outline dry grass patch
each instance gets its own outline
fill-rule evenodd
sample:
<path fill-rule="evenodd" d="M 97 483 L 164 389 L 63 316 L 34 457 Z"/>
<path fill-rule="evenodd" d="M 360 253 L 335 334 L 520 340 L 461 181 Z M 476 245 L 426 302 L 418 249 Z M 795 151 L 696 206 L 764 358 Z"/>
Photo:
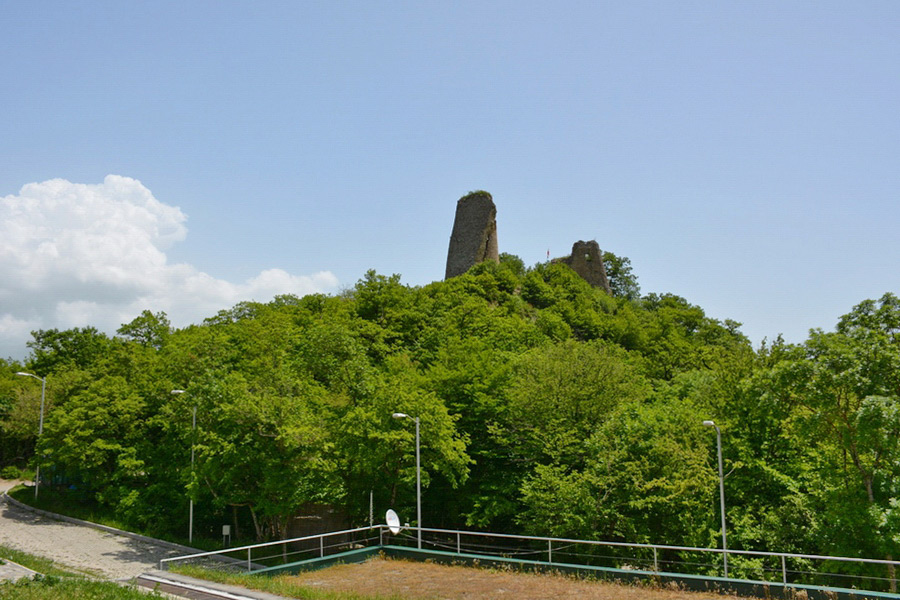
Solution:
<path fill-rule="evenodd" d="M 363 563 L 340 565 L 321 570 L 304 573 L 290 578 L 302 587 L 338 591 L 351 591 L 364 595 L 399 595 L 408 599 L 475 600 L 491 600 L 506 598 L 518 600 L 578 599 L 591 600 L 700 600 L 706 598 L 726 598 L 716 594 L 684 591 L 675 589 L 621 585 L 560 575 L 516 572 L 377 558 Z M 736 596 L 728 595 L 728 599 L 741 600 Z"/>

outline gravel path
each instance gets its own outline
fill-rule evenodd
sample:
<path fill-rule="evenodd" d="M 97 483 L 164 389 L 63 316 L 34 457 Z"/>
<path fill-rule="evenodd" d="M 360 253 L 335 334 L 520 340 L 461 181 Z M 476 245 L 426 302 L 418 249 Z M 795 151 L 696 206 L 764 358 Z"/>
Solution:
<path fill-rule="evenodd" d="M 161 558 L 183 554 L 179 551 L 134 539 L 101 531 L 88 527 L 49 519 L 4 503 L 0 507 L 0 544 L 39 556 L 54 560 L 62 566 L 96 576 L 111 579 L 129 579 L 148 571 L 156 569 Z M 10 488 L 15 482 L 0 481 L 0 492 Z"/>

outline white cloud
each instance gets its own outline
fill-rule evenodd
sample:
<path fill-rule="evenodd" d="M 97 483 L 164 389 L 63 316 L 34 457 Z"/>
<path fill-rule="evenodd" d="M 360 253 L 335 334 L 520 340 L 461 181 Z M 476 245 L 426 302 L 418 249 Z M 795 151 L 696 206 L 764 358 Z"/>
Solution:
<path fill-rule="evenodd" d="M 109 174 L 101 184 L 77 184 L 61 179 L 25 185 L 18 194 L 0 198 L 0 357 L 24 357 L 31 330 L 91 326 L 110 333 L 146 309 L 166 312 L 176 327 L 199 321 L 243 300 L 267 301 L 277 294 L 304 294 L 336 290 L 339 281 L 328 271 L 306 276 L 294 275 L 279 269 L 269 269 L 241 284 L 214 278 L 188 264 L 168 264 L 165 250 L 187 237 L 186 216 L 180 209 L 158 201 L 138 180 Z"/>

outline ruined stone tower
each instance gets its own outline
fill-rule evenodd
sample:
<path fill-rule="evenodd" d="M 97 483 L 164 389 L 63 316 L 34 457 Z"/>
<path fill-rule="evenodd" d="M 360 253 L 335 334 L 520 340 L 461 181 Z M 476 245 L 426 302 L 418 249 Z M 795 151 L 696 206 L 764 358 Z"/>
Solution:
<path fill-rule="evenodd" d="M 587 242 L 583 241 L 576 242 L 573 246 L 571 255 L 559 260 L 567 265 L 592 286 L 602 289 L 611 294 L 609 283 L 599 246 L 597 242 L 592 240 Z"/>
<path fill-rule="evenodd" d="M 482 191 L 475 191 L 459 199 L 457 206 L 454 224 L 449 245 L 445 280 L 464 273 L 475 264 L 489 260 L 499 262 L 496 219 L 496 208 L 489 193 Z"/>

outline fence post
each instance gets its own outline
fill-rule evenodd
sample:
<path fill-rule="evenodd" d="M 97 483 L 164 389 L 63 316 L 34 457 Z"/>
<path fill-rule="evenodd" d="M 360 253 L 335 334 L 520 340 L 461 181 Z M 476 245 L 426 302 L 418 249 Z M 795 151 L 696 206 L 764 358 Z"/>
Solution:
<path fill-rule="evenodd" d="M 251 549 L 252 548 L 248 547 L 247 552 L 248 556 L 247 557 L 247 561 L 248 573 L 252 572 L 251 563 Z"/>
<path fill-rule="evenodd" d="M 320 536 L 319 541 L 320 539 L 320 558 L 325 556 L 324 555 L 324 536 Z"/>
<path fill-rule="evenodd" d="M 456 532 L 457 550 L 457 554 L 461 554 L 461 550 L 460 533 L 459 531 Z"/>
<path fill-rule="evenodd" d="M 548 539 L 548 564 L 552 564 L 553 561 L 552 556 L 552 541 Z"/>
<path fill-rule="evenodd" d="M 783 582 L 786 586 L 787 583 L 786 572 L 786 559 L 785 555 L 782 555 L 781 558 L 783 580 Z"/>
<path fill-rule="evenodd" d="M 654 545 L 653 549 L 654 563 L 654 571 L 658 572 L 658 560 L 657 549 Z"/>

